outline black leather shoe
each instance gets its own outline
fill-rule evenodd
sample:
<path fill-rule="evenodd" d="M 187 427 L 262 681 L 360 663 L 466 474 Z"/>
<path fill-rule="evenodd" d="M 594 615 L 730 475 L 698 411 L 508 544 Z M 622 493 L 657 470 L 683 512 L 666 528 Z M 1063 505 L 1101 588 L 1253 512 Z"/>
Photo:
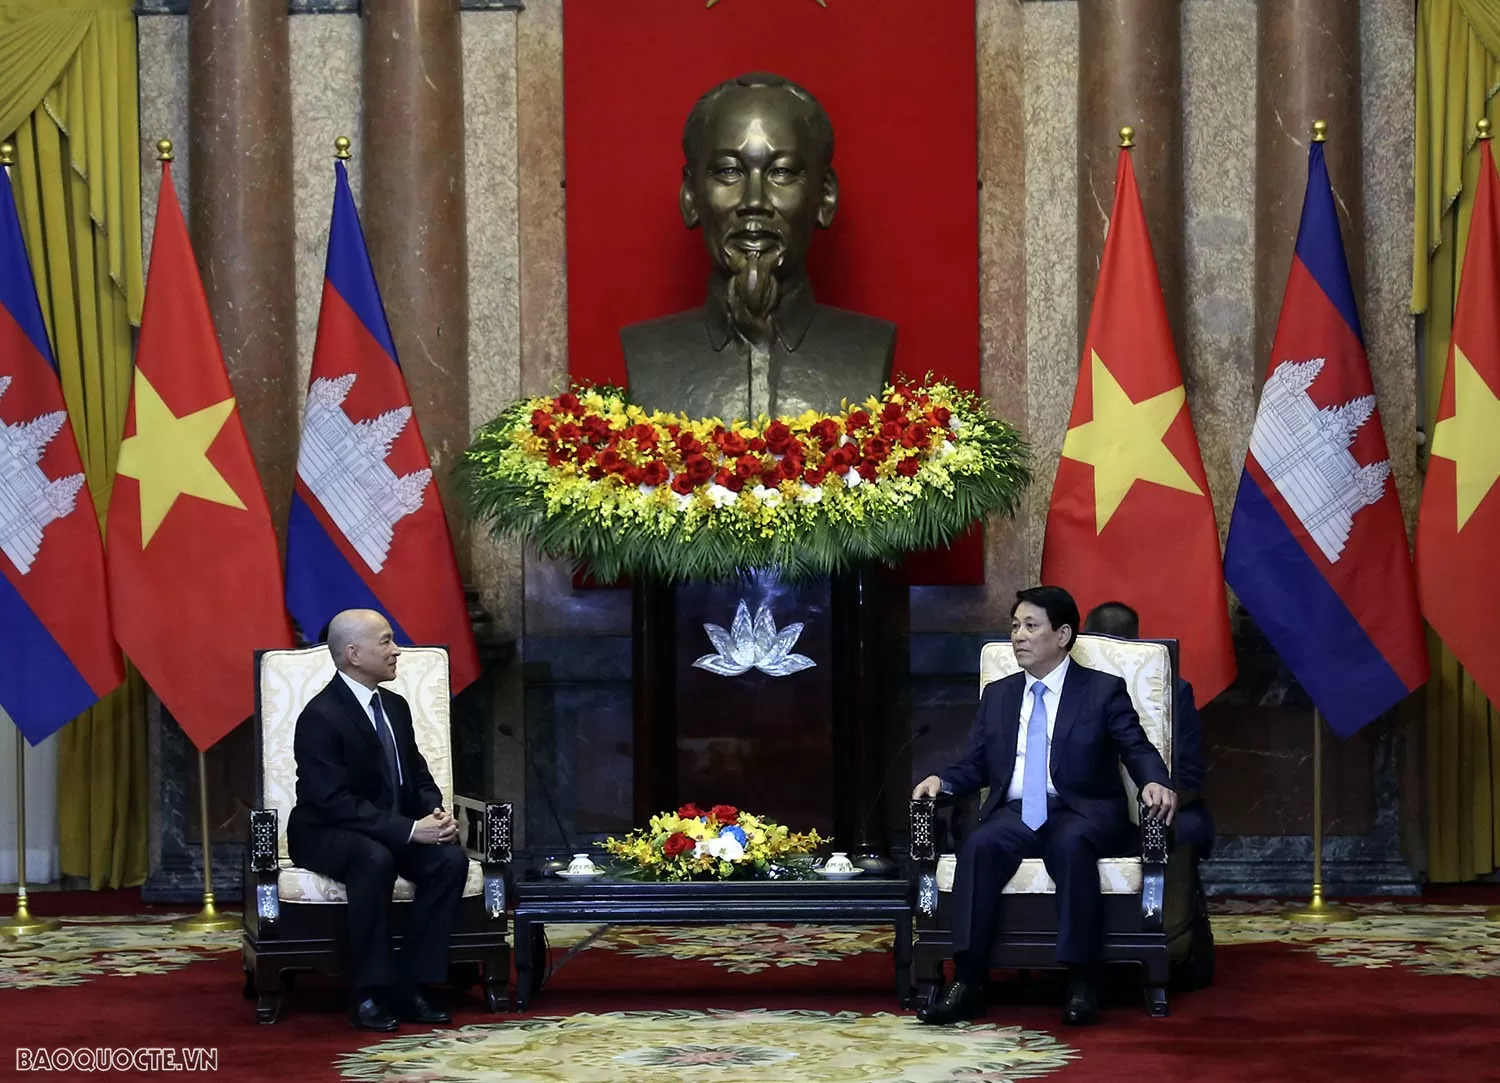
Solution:
<path fill-rule="evenodd" d="M 450 1014 L 433 1006 L 420 991 L 413 991 L 398 998 L 397 1005 L 400 1018 L 405 1021 L 421 1024 L 434 1025 L 451 1023 L 452 1019 Z"/>
<path fill-rule="evenodd" d="M 984 987 L 959 980 L 947 986 L 938 997 L 931 1007 L 920 1010 L 917 1015 L 920 1022 L 931 1025 L 947 1025 L 958 1021 L 979 1018 L 985 1014 Z"/>
<path fill-rule="evenodd" d="M 1064 1024 L 1074 1026 L 1092 1025 L 1098 1021 L 1098 999 L 1096 985 L 1092 977 L 1082 976 L 1071 976 L 1068 982 L 1067 993 L 1063 1013 Z"/>
<path fill-rule="evenodd" d="M 375 998 L 367 996 L 357 1001 L 351 1009 L 350 1016 L 352 1024 L 357 1029 L 380 1032 L 395 1032 L 399 1027 L 398 1019 L 393 1015 Z"/>

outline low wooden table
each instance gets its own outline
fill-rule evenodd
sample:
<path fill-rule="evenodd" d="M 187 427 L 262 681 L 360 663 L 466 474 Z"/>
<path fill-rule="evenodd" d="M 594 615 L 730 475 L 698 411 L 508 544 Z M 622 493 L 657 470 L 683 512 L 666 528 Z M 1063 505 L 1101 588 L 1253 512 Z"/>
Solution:
<path fill-rule="evenodd" d="M 728 881 L 640 882 L 603 877 L 585 882 L 550 878 L 519 882 L 516 886 L 513 918 L 518 1010 L 525 1010 L 540 986 L 546 963 L 540 932 L 546 923 L 578 923 L 658 925 L 705 925 L 782 922 L 829 925 L 891 925 L 894 929 L 895 990 L 902 1005 L 909 1002 L 913 917 L 907 879 L 861 877 L 846 881 Z"/>

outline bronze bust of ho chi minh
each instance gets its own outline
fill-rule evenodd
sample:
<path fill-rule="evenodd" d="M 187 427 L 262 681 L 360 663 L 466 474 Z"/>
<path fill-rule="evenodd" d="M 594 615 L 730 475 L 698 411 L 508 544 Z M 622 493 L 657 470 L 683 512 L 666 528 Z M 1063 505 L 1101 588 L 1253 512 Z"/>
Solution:
<path fill-rule="evenodd" d="M 832 224 L 840 191 L 832 163 L 834 143 L 832 124 L 820 103 L 805 89 L 775 74 L 753 73 L 722 83 L 697 100 L 681 136 L 685 160 L 678 202 L 687 228 L 701 228 L 714 267 L 703 307 L 628 326 L 621 331 L 631 400 L 647 408 L 729 420 L 837 410 L 843 398 L 856 401 L 878 394 L 889 378 L 896 328 L 889 322 L 815 302 L 804 261 L 814 230 Z"/>

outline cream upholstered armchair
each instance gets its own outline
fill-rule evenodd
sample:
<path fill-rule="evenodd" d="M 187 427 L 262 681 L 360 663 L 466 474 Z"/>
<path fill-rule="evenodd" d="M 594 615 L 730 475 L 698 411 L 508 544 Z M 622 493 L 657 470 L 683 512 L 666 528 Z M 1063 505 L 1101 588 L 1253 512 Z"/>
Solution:
<path fill-rule="evenodd" d="M 275 1022 L 290 976 L 299 971 L 342 973 L 347 901 L 344 884 L 294 865 L 289 856 L 285 826 L 294 803 L 297 771 L 293 748 L 296 723 L 305 705 L 331 680 L 336 670 L 326 645 L 260 652 L 255 661 L 258 808 L 252 810 L 246 861 L 243 951 L 246 997 L 257 999 L 257 1018 L 264 1023 Z M 482 982 L 488 1008 L 494 1012 L 504 1005 L 510 962 L 506 908 L 506 879 L 511 853 L 511 805 L 453 794 L 450 731 L 451 697 L 447 651 L 439 646 L 403 647 L 396 678 L 388 684 L 410 704 L 416 740 L 432 776 L 458 822 L 470 867 L 449 952 L 457 985 Z M 414 885 L 399 877 L 392 892 L 395 903 L 411 902 Z M 392 920 L 393 939 L 401 938 L 406 909 L 398 906 Z"/>
<path fill-rule="evenodd" d="M 1168 947 L 1162 919 L 1167 829 L 1141 816 L 1135 785 L 1121 766 L 1133 822 L 1141 826 L 1140 855 L 1099 860 L 1105 919 L 1104 962 L 1134 962 L 1144 970 L 1147 1007 L 1153 1015 L 1167 1015 Z M 917 914 L 912 976 L 919 1002 L 928 1002 L 941 988 L 944 961 L 953 956 L 948 895 L 952 887 L 963 817 L 950 800 L 911 802 L 910 847 Z M 1176 641 L 1121 640 L 1087 635 L 1079 636 L 1070 656 L 1078 663 L 1123 677 L 1146 734 L 1171 769 L 1175 721 Z M 1042 968 L 1055 965 L 1057 926 L 1053 896 L 1056 888 L 1040 858 L 1026 859 L 1002 891 L 1000 925 L 991 960 L 993 968 Z M 980 656 L 980 694 L 990 682 L 1019 671 L 1010 641 L 986 643 Z"/>

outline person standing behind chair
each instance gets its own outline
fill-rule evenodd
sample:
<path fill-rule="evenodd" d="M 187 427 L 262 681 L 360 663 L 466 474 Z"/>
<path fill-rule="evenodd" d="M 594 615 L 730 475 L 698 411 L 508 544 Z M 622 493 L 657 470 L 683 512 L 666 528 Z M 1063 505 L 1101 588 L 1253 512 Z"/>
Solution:
<path fill-rule="evenodd" d="M 1133 849 L 1133 829 L 1118 765 L 1123 760 L 1149 813 L 1170 824 L 1176 803 L 1165 764 L 1143 730 L 1122 679 L 1073 663 L 1068 656 L 1080 622 L 1077 604 L 1063 588 L 1044 585 L 1019 591 L 1012 612 L 1011 642 L 1022 671 L 987 685 L 962 760 L 916 785 L 912 799 L 930 799 L 947 792 L 959 797 L 989 785 L 990 793 L 958 857 L 952 894 L 955 979 L 919 1017 L 923 1023 L 946 1024 L 984 1014 L 984 990 L 1002 890 L 1025 858 L 1041 857 L 1055 885 L 1059 930 L 1056 958 L 1070 971 L 1063 1021 L 1077 1026 L 1097 1019 L 1097 969 L 1102 951 L 1103 907 L 1097 861 Z"/>
<path fill-rule="evenodd" d="M 1174 823 L 1174 836 L 1177 844 L 1192 846 L 1199 858 L 1208 856 L 1212 849 L 1215 833 L 1212 816 L 1200 797 L 1205 775 L 1201 716 L 1196 707 L 1192 685 L 1179 676 L 1176 681 L 1176 723 L 1174 737 L 1175 769 L 1173 773 L 1174 786 L 1179 796 L 1179 804 Z M 1122 639 L 1139 639 L 1139 617 L 1135 610 L 1124 602 L 1110 601 L 1097 606 L 1088 613 L 1083 625 L 1083 634 L 1100 634 Z"/>
<path fill-rule="evenodd" d="M 404 698 L 379 684 L 394 679 L 400 651 L 387 618 L 373 610 L 347 610 L 336 615 L 328 626 L 327 639 L 338 673 L 304 708 L 295 727 L 294 752 L 297 768 L 296 803 L 287 822 L 288 847 L 293 863 L 345 884 L 348 900 L 348 957 L 354 988 L 350 1020 L 359 1030 L 394 1031 L 399 1019 L 426 1024 L 448 1023 L 451 1017 L 428 1002 L 422 986 L 446 978 L 449 940 L 469 866 L 453 818 L 442 806 L 442 797 L 416 744 L 410 708 Z M 398 966 L 392 964 L 388 922 L 394 884 L 398 873 L 416 887 Z"/>

